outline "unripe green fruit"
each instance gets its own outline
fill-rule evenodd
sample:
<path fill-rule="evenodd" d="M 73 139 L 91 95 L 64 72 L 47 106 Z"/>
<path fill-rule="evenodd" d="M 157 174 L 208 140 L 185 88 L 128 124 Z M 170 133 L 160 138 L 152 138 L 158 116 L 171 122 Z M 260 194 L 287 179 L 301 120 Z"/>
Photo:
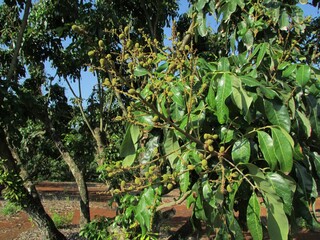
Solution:
<path fill-rule="evenodd" d="M 190 50 L 190 47 L 187 45 L 185 45 L 185 50 L 188 51 Z"/>
<path fill-rule="evenodd" d="M 157 115 L 153 117 L 152 121 L 154 122 L 158 122 L 159 118 Z"/>
<path fill-rule="evenodd" d="M 167 189 L 170 190 L 173 188 L 173 184 L 169 183 L 167 186 Z"/>
<path fill-rule="evenodd" d="M 126 44 L 126 48 L 130 49 L 131 48 L 133 43 L 132 44 L 132 40 L 128 40 Z"/>
<path fill-rule="evenodd" d="M 98 44 L 101 49 L 103 49 L 105 46 L 103 41 L 101 40 L 99 40 Z"/>
<path fill-rule="evenodd" d="M 187 166 L 188 170 L 190 170 L 191 171 L 195 169 L 195 166 L 193 165 L 189 165 Z"/>
<path fill-rule="evenodd" d="M 107 54 L 106 58 L 109 60 L 113 59 L 112 58 L 111 54 Z"/>
<path fill-rule="evenodd" d="M 116 168 L 120 168 L 121 166 L 121 162 L 120 161 L 116 162 L 116 166 L 115 164 Z"/>
<path fill-rule="evenodd" d="M 119 37 L 120 40 L 124 39 L 125 35 L 124 37 L 124 34 L 120 34 Z"/>
<path fill-rule="evenodd" d="M 109 79 L 107 78 L 106 77 L 103 84 L 108 87 L 112 86 L 111 85 L 111 83 Z"/>
<path fill-rule="evenodd" d="M 167 174 L 165 174 L 162 176 L 163 180 L 164 182 L 165 180 L 165 182 L 169 180 L 169 175 Z"/>
<path fill-rule="evenodd" d="M 138 178 L 135 179 L 135 184 L 140 185 L 141 184 L 141 180 Z"/>
<path fill-rule="evenodd" d="M 219 136 L 216 134 L 214 134 L 213 136 L 212 134 L 212 138 L 215 140 L 217 140 Z"/>
<path fill-rule="evenodd" d="M 171 92 L 168 92 L 168 96 L 171 97 L 174 95 L 173 92 L 169 91 Z"/>
<path fill-rule="evenodd" d="M 91 57 L 93 57 L 95 54 L 95 50 L 92 50 L 88 52 L 88 56 Z"/>
<path fill-rule="evenodd" d="M 76 25 L 72 25 L 72 30 L 78 33 L 79 32 L 81 31 L 80 27 Z"/>
<path fill-rule="evenodd" d="M 208 150 L 209 152 L 213 152 L 214 150 L 214 148 L 211 144 L 209 147 L 208 145 Z"/>
<path fill-rule="evenodd" d="M 109 173 L 108 174 L 109 179 L 110 178 L 114 176 L 115 175 L 111 172 Z"/>
<path fill-rule="evenodd" d="M 127 26 L 124 28 L 124 32 L 127 34 L 128 34 L 130 29 L 129 26 Z"/>
<path fill-rule="evenodd" d="M 111 167 L 107 167 L 106 170 L 106 171 L 111 172 L 112 170 L 112 168 Z"/>
<path fill-rule="evenodd" d="M 128 93 L 132 95 L 136 93 L 136 90 L 131 88 L 131 89 L 128 90 Z"/>
<path fill-rule="evenodd" d="M 127 52 L 127 54 L 125 54 L 124 59 L 126 60 L 130 58 L 130 56 Z"/>
<path fill-rule="evenodd" d="M 206 133 L 204 135 L 204 139 L 206 140 L 210 138 L 210 134 Z"/>
<path fill-rule="evenodd" d="M 207 161 L 206 159 L 203 159 L 201 162 L 202 167 L 207 167 L 208 162 Z"/>
<path fill-rule="evenodd" d="M 139 46 L 139 43 L 136 43 L 135 46 L 135 48 L 139 48 L 140 44 Z"/>
<path fill-rule="evenodd" d="M 225 147 L 223 146 L 221 146 L 219 150 L 220 153 L 223 153 L 225 151 Z"/>
<path fill-rule="evenodd" d="M 237 172 L 233 172 L 231 175 L 232 178 L 237 178 L 239 175 L 239 173 Z"/>
<path fill-rule="evenodd" d="M 120 185 L 122 189 L 123 188 L 124 188 L 126 184 L 127 183 L 123 180 L 122 180 Z"/>
<path fill-rule="evenodd" d="M 229 193 L 233 191 L 232 187 L 229 185 L 231 184 L 227 185 L 227 188 L 226 188 Z"/>
<path fill-rule="evenodd" d="M 100 65 L 101 67 L 105 67 L 107 63 L 107 60 L 105 58 L 101 58 L 100 61 Z"/>
<path fill-rule="evenodd" d="M 213 141 L 212 139 L 208 139 L 204 142 L 208 145 L 212 145 Z"/>

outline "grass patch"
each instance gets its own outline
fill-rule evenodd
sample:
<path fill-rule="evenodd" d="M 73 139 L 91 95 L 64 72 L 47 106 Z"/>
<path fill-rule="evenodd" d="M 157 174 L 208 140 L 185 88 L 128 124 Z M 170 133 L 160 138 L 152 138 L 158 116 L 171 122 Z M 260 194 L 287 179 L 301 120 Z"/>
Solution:
<path fill-rule="evenodd" d="M 1 210 L 1 214 L 6 216 L 10 216 L 15 214 L 21 211 L 21 207 L 13 203 L 8 201 Z"/>
<path fill-rule="evenodd" d="M 51 217 L 56 227 L 59 228 L 64 227 L 71 224 L 73 217 L 74 213 L 73 212 L 69 212 L 65 214 L 60 214 L 54 211 Z"/>

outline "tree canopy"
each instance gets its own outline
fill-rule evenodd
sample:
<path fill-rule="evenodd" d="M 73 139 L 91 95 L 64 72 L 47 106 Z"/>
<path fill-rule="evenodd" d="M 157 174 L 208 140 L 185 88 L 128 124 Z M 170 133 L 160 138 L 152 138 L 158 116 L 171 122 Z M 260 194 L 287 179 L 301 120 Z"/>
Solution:
<path fill-rule="evenodd" d="M 165 208 L 186 202 L 187 207 L 192 209 L 188 234 L 182 228 L 170 237 L 177 238 L 205 229 L 206 235 L 221 238 L 243 239 L 243 231 L 248 229 L 253 239 L 285 239 L 294 234 L 295 226 L 303 222 L 312 229 L 320 228 L 314 213 L 309 210 L 317 198 L 320 168 L 320 138 L 319 18 L 306 18 L 298 3 L 307 5 L 307 1 L 245 1 L 197 0 L 189 1 L 190 11 L 178 17 L 178 1 L 59 1 L 43 0 L 32 4 L 28 1 L 5 1 L 0 10 L 1 39 L 0 102 L 1 107 L 0 120 L 0 140 L 2 145 L 0 183 L 7 186 L 7 198 L 21 203 L 29 193 L 22 189 L 32 185 L 45 160 L 56 170 L 60 168 L 56 158 L 61 158 L 78 184 L 84 216 L 88 213 L 88 201 L 85 190 L 85 182 L 98 174 L 107 185 L 110 193 L 118 204 L 117 216 L 113 219 L 88 223 L 80 233 L 88 239 L 121 237 L 131 239 L 162 238 L 161 224 Z M 92 71 L 96 84 L 88 101 L 84 102 L 81 93 L 83 71 Z M 163 202 L 163 195 L 178 188 L 179 198 L 169 203 Z M 171 44 L 165 47 L 163 27 L 172 26 Z M 217 19 L 218 31 L 214 33 L 208 26 L 207 20 L 210 15 Z M 47 75 L 45 61 L 51 62 L 56 76 Z M 65 95 L 61 82 L 69 86 L 73 94 L 72 99 Z M 267 222 L 261 221 L 260 209 L 267 209 Z M 78 83 L 79 94 L 75 93 L 72 82 Z M 13 176 L 17 181 L 16 185 L 9 184 Z M 319 1 L 312 1 L 313 7 L 319 7 Z"/>

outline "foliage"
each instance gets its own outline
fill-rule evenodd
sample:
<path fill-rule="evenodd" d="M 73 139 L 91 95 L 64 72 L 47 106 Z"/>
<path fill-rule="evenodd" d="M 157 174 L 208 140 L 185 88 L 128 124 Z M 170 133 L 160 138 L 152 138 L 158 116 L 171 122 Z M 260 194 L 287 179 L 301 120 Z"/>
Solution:
<path fill-rule="evenodd" d="M 54 223 L 57 228 L 61 228 L 66 226 L 70 224 L 71 224 L 72 220 L 74 215 L 73 212 L 63 213 L 65 214 L 60 214 L 54 211 L 51 217 Z"/>
<path fill-rule="evenodd" d="M 134 220 L 139 223 L 142 236 L 147 236 L 152 230 L 155 213 L 161 209 L 161 196 L 174 188 L 180 188 L 181 199 L 186 198 L 188 206 L 193 209 L 192 219 L 198 219 L 205 225 L 208 235 L 213 234 L 219 239 L 228 236 L 242 240 L 242 231 L 247 226 L 254 239 L 262 239 L 265 234 L 262 228 L 267 227 L 271 239 L 286 239 L 291 231 L 290 227 L 299 218 L 304 218 L 313 228 L 320 227 L 308 210 L 308 206 L 313 204 L 318 194 L 317 188 L 319 160 L 319 81 L 319 70 L 304 57 L 302 36 L 309 23 L 308 19 L 304 19 L 302 10 L 296 5 L 297 1 L 286 3 L 279 1 L 218 1 L 200 0 L 193 1 L 191 31 L 202 36 L 207 35 L 206 16 L 208 12 L 221 19 L 219 30 L 226 33 L 224 37 L 228 50 L 226 54 L 209 60 L 196 56 L 193 43 L 173 38 L 171 47 L 163 49 L 159 43 L 142 32 L 146 45 L 131 41 L 128 26 L 118 35 L 122 45 L 122 53 L 112 57 L 105 57 L 98 51 L 95 56 L 100 56 L 99 64 L 91 68 L 110 74 L 103 83 L 107 88 L 124 95 L 131 100 L 126 115 L 117 118 L 128 123 L 120 154 L 123 158 L 122 164 L 108 169 L 108 176 L 119 180 L 112 193 L 121 199 L 126 198 L 126 191 L 137 190 L 139 194 L 135 204 L 129 203 L 126 208 L 134 207 Z M 267 224 L 263 223 L 260 218 L 260 208 L 267 208 Z M 132 175 L 132 181 L 129 185 L 121 177 L 124 172 Z M 239 212 L 239 216 L 234 215 L 235 210 Z M 127 223 L 122 221 L 125 228 Z"/>
<path fill-rule="evenodd" d="M 21 211 L 21 207 L 9 201 L 7 202 L 6 202 L 4 206 L 3 206 L 1 210 L 1 214 L 6 215 L 4 216 L 13 215 Z"/>

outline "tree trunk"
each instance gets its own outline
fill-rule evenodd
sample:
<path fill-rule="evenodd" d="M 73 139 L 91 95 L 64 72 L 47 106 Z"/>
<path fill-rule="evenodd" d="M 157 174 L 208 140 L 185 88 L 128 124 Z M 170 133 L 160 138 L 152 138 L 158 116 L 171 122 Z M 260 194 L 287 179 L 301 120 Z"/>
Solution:
<path fill-rule="evenodd" d="M 32 219 L 43 235 L 43 239 L 56 240 L 62 240 L 66 239 L 64 235 L 57 229 L 53 221 L 45 211 L 42 204 L 38 194 L 35 194 L 35 189 L 33 185 L 32 185 L 29 193 L 28 189 L 22 184 L 24 183 L 23 179 L 20 175 L 21 173 L 20 169 L 15 162 L 7 142 L 5 134 L 2 128 L 0 128 L 0 158 L 4 160 L 3 165 L 4 170 L 12 174 L 15 179 L 16 177 L 16 183 L 21 182 L 16 190 L 20 197 L 17 202 L 22 208 Z"/>
<path fill-rule="evenodd" d="M 90 214 L 89 199 L 87 186 L 82 172 L 80 170 L 68 152 L 64 152 L 60 147 L 59 151 L 61 152 L 63 158 L 68 165 L 74 177 L 77 184 L 78 189 L 80 197 L 80 227 L 82 227 L 86 224 L 90 222 Z M 60 144 L 56 142 L 56 145 L 62 146 Z"/>
<path fill-rule="evenodd" d="M 52 131 L 53 128 L 51 123 L 49 119 L 47 119 L 48 126 L 47 124 L 47 130 L 51 135 L 54 142 L 63 159 L 67 164 L 76 182 L 78 189 L 80 197 L 80 227 L 82 227 L 86 224 L 90 222 L 90 215 L 89 198 L 87 186 L 84 177 L 83 173 L 81 172 L 76 163 L 68 151 L 66 151 L 64 146 L 59 136 Z"/>

